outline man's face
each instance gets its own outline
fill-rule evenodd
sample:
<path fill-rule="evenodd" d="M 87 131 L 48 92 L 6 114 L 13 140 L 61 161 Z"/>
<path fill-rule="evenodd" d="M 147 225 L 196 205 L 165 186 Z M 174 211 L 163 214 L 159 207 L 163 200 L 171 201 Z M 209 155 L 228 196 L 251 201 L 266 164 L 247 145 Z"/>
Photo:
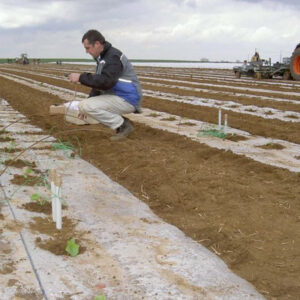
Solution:
<path fill-rule="evenodd" d="M 86 53 L 90 54 L 92 57 L 96 59 L 99 56 L 103 49 L 103 45 L 98 41 L 96 41 L 94 45 L 90 44 L 88 40 L 86 38 L 83 42 L 84 47 L 86 51 Z"/>

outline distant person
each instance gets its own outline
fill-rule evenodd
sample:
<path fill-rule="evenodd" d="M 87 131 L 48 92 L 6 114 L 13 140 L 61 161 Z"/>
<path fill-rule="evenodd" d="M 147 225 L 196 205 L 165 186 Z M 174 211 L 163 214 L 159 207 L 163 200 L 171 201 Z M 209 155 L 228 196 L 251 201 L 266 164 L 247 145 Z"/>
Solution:
<path fill-rule="evenodd" d="M 97 65 L 95 74 L 85 72 L 81 74 L 77 73 L 73 73 L 69 74 L 69 80 L 75 83 L 79 82 L 84 85 L 88 86 L 92 88 L 88 98 L 79 103 L 80 117 L 84 119 L 85 114 L 95 119 L 102 124 L 116 130 L 116 134 L 110 138 L 114 141 L 124 139 L 129 135 L 133 129 L 131 122 L 122 115 L 135 112 L 140 112 L 140 108 L 142 93 L 140 84 L 132 65 L 121 51 L 115 48 L 107 41 L 101 33 L 96 30 L 89 30 L 82 36 L 82 42 L 85 49 L 95 60 Z"/>
<path fill-rule="evenodd" d="M 260 57 L 258 52 L 254 52 L 256 53 L 252 56 L 251 60 L 252 62 L 256 62 L 260 61 Z"/>

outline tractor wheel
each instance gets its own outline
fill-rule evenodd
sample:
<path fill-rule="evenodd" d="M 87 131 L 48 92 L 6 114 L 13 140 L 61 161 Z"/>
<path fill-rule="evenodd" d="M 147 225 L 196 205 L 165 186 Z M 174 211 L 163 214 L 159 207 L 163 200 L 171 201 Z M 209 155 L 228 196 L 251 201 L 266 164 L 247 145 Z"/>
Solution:
<path fill-rule="evenodd" d="M 290 70 L 291 76 L 292 76 L 294 80 L 300 80 L 300 48 L 296 48 L 293 53 L 291 59 L 290 66 Z"/>
<path fill-rule="evenodd" d="M 257 80 L 261 80 L 262 78 L 262 76 L 261 72 L 257 72 L 255 73 L 255 77 Z"/>
<path fill-rule="evenodd" d="M 292 79 L 291 74 L 289 70 L 285 70 L 287 71 L 284 71 L 283 76 L 282 75 L 283 80 L 288 80 Z"/>
<path fill-rule="evenodd" d="M 236 73 L 235 71 L 235 77 L 237 78 L 241 78 L 241 73 L 237 71 Z"/>

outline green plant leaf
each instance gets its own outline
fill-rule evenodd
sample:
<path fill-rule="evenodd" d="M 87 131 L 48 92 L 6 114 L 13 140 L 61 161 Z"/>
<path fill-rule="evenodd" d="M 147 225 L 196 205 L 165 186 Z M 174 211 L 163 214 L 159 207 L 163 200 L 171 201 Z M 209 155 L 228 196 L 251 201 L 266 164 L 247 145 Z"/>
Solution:
<path fill-rule="evenodd" d="M 93 299 L 96 300 L 106 300 L 106 296 L 102 294 L 97 296 Z"/>
<path fill-rule="evenodd" d="M 68 254 L 69 253 L 71 257 L 77 256 L 79 252 L 79 245 L 77 244 L 76 243 L 74 238 L 71 239 L 67 241 L 67 246 L 65 250 L 66 250 Z"/>
<path fill-rule="evenodd" d="M 34 201 L 41 205 L 43 205 L 47 202 L 47 198 L 46 198 L 43 196 L 37 193 L 35 193 L 31 195 L 31 198 L 30 196 L 31 201 Z"/>
<path fill-rule="evenodd" d="M 33 171 L 32 169 L 28 168 L 26 168 L 24 176 L 26 179 L 30 173 L 31 174 Z"/>
<path fill-rule="evenodd" d="M 9 144 L 9 149 L 12 150 L 15 146 L 15 141 L 10 141 Z"/>
<path fill-rule="evenodd" d="M 33 201 L 39 201 L 40 197 L 40 195 L 36 193 L 35 193 L 33 194 L 32 194 L 30 198 L 32 202 Z"/>

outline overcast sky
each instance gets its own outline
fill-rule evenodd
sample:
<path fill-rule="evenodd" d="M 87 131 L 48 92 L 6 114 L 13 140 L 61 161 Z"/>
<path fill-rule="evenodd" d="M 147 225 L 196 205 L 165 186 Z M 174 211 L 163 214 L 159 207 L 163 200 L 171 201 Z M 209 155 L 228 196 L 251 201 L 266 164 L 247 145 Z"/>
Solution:
<path fill-rule="evenodd" d="M 29 57 L 52 58 L 91 58 L 85 52 L 81 42 L 82 35 L 89 29 L 97 29 L 116 47 L 126 54 L 129 59 L 165 59 L 198 60 L 202 58 L 207 58 L 211 60 L 241 60 L 251 58 L 256 48 L 263 59 L 271 57 L 274 63 L 282 57 L 290 56 L 296 44 L 300 43 L 300 23 L 299 18 L 300 0 L 120 0 L 65 0 L 61 1 L 49 0 L 0 0 L 0 57 L 15 57 L 26 51 Z"/>

